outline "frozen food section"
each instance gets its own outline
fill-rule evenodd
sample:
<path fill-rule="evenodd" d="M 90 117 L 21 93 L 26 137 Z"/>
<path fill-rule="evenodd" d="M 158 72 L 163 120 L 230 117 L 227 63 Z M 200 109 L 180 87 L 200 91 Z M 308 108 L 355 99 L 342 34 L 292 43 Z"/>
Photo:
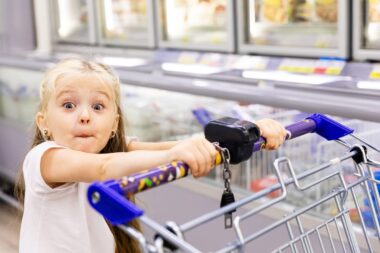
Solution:
<path fill-rule="evenodd" d="M 251 52 L 261 54 L 323 57 L 327 56 L 344 58 L 348 58 L 348 29 L 349 1 L 343 0 L 250 0 L 248 1 L 238 1 L 239 51 L 243 53 Z"/>
<path fill-rule="evenodd" d="M 96 39 L 95 29 L 94 24 L 94 5 L 92 0 L 54 0 L 51 1 L 52 23 L 53 36 L 55 41 L 60 42 L 81 43 L 90 44 L 94 44 Z"/>
<path fill-rule="evenodd" d="M 380 59 L 380 51 L 379 53 L 380 45 L 380 0 L 364 0 L 362 1 L 354 1 L 353 9 L 359 11 L 353 11 L 354 25 L 354 58 L 358 60 L 376 60 Z"/>
<path fill-rule="evenodd" d="M 153 5 L 154 1 L 150 0 L 102 0 L 97 2 L 98 4 L 98 27 L 100 44 L 111 45 L 149 47 L 154 47 L 154 37 Z"/>
<path fill-rule="evenodd" d="M 226 51 L 230 52 L 234 50 L 233 14 L 233 1 L 229 0 L 159 0 L 157 8 L 159 43 L 159 47 L 194 49 L 220 51 Z"/>

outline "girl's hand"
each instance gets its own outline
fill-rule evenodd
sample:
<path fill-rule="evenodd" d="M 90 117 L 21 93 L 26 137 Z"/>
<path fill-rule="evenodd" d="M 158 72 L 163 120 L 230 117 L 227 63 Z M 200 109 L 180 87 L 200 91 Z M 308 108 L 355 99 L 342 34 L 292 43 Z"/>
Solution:
<path fill-rule="evenodd" d="M 285 140 L 287 133 L 286 129 L 277 121 L 270 119 L 265 118 L 257 121 L 255 123 L 260 129 L 260 135 L 266 139 L 266 142 L 265 149 L 269 150 L 273 150 L 278 148 Z"/>
<path fill-rule="evenodd" d="M 168 150 L 169 160 L 172 161 L 182 161 L 189 166 L 193 176 L 196 178 L 208 174 L 215 165 L 215 159 L 217 152 L 214 146 L 207 140 L 202 136 L 198 136 L 188 139 L 184 140 L 180 142 Z"/>

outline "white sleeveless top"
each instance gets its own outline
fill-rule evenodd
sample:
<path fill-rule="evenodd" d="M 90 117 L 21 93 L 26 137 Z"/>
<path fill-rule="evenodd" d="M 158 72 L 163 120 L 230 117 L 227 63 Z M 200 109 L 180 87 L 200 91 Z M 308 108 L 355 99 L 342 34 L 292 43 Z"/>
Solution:
<path fill-rule="evenodd" d="M 24 161 L 23 169 L 25 184 L 25 194 L 24 211 L 21 226 L 19 247 L 19 252 L 24 253 L 59 253 L 63 252 L 100 253 L 114 253 L 115 249 L 114 239 L 110 230 L 103 217 L 94 210 L 89 204 L 86 197 L 86 192 L 88 187 L 88 183 L 67 183 L 56 188 L 52 188 L 46 184 L 41 175 L 40 164 L 42 155 L 50 148 L 65 148 L 52 141 L 47 141 L 33 148 L 27 155 Z"/>

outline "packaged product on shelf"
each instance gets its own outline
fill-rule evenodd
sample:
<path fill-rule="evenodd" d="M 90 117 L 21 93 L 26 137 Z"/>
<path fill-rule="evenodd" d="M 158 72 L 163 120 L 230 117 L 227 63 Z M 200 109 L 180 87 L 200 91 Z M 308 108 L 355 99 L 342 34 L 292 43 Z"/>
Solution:
<path fill-rule="evenodd" d="M 297 0 L 296 3 L 294 13 L 294 22 L 312 22 L 315 20 L 314 9 L 314 1 L 306 0 Z"/>
<path fill-rule="evenodd" d="M 135 28 L 139 27 L 145 28 L 147 23 L 147 8 L 145 0 L 132 0 L 128 1 L 124 0 L 112 1 L 112 8 L 110 11 L 105 8 L 104 19 L 105 17 L 106 33 L 107 37 L 112 37 L 116 36 L 120 37 L 124 37 L 128 36 L 128 31 L 125 30 L 129 27 L 133 27 Z"/>
<path fill-rule="evenodd" d="M 291 22 L 294 14 L 295 0 L 263 0 L 262 5 L 260 12 L 260 21 L 262 21 L 275 24 L 285 24 Z"/>
<path fill-rule="evenodd" d="M 186 9 L 186 14 L 185 19 L 188 27 L 209 27 L 222 26 L 226 25 L 225 12 L 226 7 L 225 4 L 226 1 L 208 0 L 192 0 L 187 2 Z"/>
<path fill-rule="evenodd" d="M 369 0 L 368 7 L 368 22 L 380 22 L 380 0 Z"/>
<path fill-rule="evenodd" d="M 338 9 L 337 0 L 316 0 L 316 3 L 315 10 L 318 18 L 325 22 L 333 23 L 337 22 L 337 18 L 338 12 L 337 14 Z"/>
<path fill-rule="evenodd" d="M 227 16 L 226 11 L 226 5 L 225 1 L 219 1 L 215 4 L 214 9 L 213 19 L 214 26 L 219 27 L 225 27 L 226 25 Z"/>

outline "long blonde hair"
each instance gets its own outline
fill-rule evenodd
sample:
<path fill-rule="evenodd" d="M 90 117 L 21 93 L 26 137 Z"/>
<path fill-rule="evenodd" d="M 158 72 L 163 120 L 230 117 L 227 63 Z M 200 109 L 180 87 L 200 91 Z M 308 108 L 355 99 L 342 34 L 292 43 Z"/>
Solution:
<path fill-rule="evenodd" d="M 115 136 L 108 141 L 106 145 L 101 151 L 101 153 L 126 152 L 126 141 L 124 128 L 123 115 L 120 104 L 120 83 L 118 78 L 108 66 L 102 64 L 80 59 L 67 59 L 61 61 L 48 70 L 45 74 L 40 86 L 40 103 L 38 109 L 41 112 L 46 112 L 48 102 L 53 91 L 54 91 L 56 82 L 59 78 L 70 75 L 85 74 L 94 74 L 95 76 L 111 86 L 113 93 L 119 117 L 118 125 Z M 118 228 L 108 224 L 114 236 L 116 247 L 115 252 L 120 253 L 124 252 L 137 253 L 141 251 L 138 243 Z M 24 179 L 22 169 L 21 169 L 16 182 L 15 193 L 21 204 L 23 205 L 24 201 L 25 187 Z M 34 122 L 34 136 L 32 144 L 32 148 L 45 141 L 44 135 Z M 127 224 L 140 231 L 141 231 L 139 223 L 135 220 Z M 134 197 L 132 196 L 128 199 L 134 202 Z"/>

